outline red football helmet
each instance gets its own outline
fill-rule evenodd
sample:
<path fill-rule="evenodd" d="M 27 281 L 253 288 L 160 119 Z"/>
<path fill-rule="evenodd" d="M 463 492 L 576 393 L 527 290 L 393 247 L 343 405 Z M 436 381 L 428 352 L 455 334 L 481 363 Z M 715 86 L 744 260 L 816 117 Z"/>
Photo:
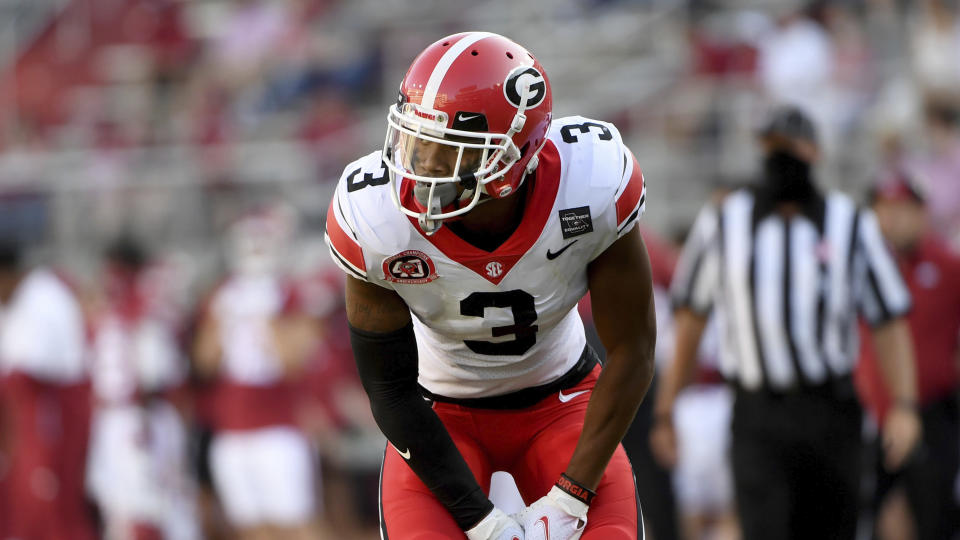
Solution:
<path fill-rule="evenodd" d="M 550 85 L 542 66 L 525 48 L 502 36 L 486 32 L 467 32 L 446 37 L 429 46 L 414 60 L 402 82 L 397 103 L 389 107 L 387 132 L 383 150 L 383 161 L 389 173 L 394 201 L 403 213 L 418 218 L 421 228 L 428 233 L 436 232 L 443 220 L 460 216 L 477 205 L 484 194 L 492 198 L 506 197 L 518 189 L 526 175 L 536 168 L 552 119 L 552 95 Z M 414 180 L 414 199 L 405 204 L 398 195 L 397 178 Z M 427 167 L 425 157 L 439 151 L 447 156 L 448 167 Z"/>

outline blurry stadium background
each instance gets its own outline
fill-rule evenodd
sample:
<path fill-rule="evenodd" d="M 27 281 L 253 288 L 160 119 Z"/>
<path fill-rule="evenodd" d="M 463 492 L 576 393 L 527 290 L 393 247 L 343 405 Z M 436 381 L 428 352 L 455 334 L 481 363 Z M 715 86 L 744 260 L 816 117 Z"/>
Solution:
<path fill-rule="evenodd" d="M 960 139 L 956 133 L 960 98 L 960 24 L 956 1 L 940 0 L 713 0 L 0 0 L 0 236 L 24 246 L 29 264 L 50 264 L 71 276 L 87 306 L 104 298 L 104 252 L 120 238 L 141 245 L 151 256 L 155 292 L 178 339 L 180 361 L 189 365 L 194 322 L 206 296 L 232 267 L 246 235 L 265 234 L 266 243 L 278 249 L 279 271 L 311 286 L 304 309 L 327 327 L 311 361 L 320 364 L 307 392 L 335 394 L 331 381 L 352 381 L 338 302 L 339 273 L 332 269 L 322 241 L 326 208 L 344 164 L 382 146 L 386 109 L 409 62 L 425 46 L 444 35 L 463 30 L 490 30 L 517 40 L 539 57 L 553 85 L 556 116 L 578 114 L 615 122 L 643 167 L 650 191 L 644 226 L 669 241 L 677 241 L 714 188 L 749 182 L 758 169 L 754 129 L 771 104 L 787 101 L 803 104 L 818 121 L 826 157 L 817 173 L 822 184 L 862 195 L 886 164 L 904 159 L 923 174 L 937 228 L 960 245 Z M 318 517 L 330 538 L 376 538 L 376 470 L 383 443 L 366 417 L 362 395 L 346 393 L 319 405 L 307 422 L 322 465 Z M 267 212 L 284 223 L 280 234 L 237 226 L 242 218 Z M 232 537 L 224 525 L 211 525 L 206 536 Z M 215 522 L 217 512 L 204 506 L 198 513 Z"/>

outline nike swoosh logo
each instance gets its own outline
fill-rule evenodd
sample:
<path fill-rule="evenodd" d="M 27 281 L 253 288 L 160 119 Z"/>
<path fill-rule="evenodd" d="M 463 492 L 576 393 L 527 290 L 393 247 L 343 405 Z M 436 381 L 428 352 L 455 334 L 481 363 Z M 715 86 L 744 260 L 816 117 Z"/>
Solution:
<path fill-rule="evenodd" d="M 579 240 L 574 240 L 574 241 L 566 245 L 556 252 L 552 252 L 548 249 L 545 257 L 549 260 L 553 260 L 561 255 L 561 254 L 578 241 Z"/>
<path fill-rule="evenodd" d="M 540 525 L 544 528 L 544 539 L 550 539 L 549 532 L 548 520 L 547 516 L 543 516 L 535 522 L 535 526 Z"/>
<path fill-rule="evenodd" d="M 478 114 L 474 115 L 468 115 L 460 114 L 458 118 L 459 121 L 467 121 L 471 120 L 475 118 L 479 118 L 481 115 Z"/>
<path fill-rule="evenodd" d="M 408 447 L 405 451 L 400 451 L 395 445 L 394 447 L 395 449 L 401 457 L 402 457 L 406 460 L 410 460 L 411 456 L 411 453 Z M 391 442 L 391 446 L 393 446 L 392 444 Z"/>
<path fill-rule="evenodd" d="M 568 402 L 578 396 L 588 392 L 588 390 L 579 391 L 568 394 L 565 395 L 562 390 L 558 393 L 558 397 L 561 402 L 564 403 Z"/>

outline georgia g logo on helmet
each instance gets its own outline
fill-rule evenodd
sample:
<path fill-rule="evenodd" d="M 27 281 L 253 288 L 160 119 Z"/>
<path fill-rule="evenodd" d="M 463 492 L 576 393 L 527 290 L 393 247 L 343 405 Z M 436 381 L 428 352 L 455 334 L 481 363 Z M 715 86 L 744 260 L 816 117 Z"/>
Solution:
<path fill-rule="evenodd" d="M 525 84 L 529 84 L 529 89 L 532 94 L 527 99 L 525 106 L 526 109 L 532 109 L 542 103 L 546 95 L 546 83 L 544 77 L 538 70 L 531 66 L 519 66 L 510 71 L 504 83 L 504 94 L 508 102 L 515 107 L 520 108 L 521 102 L 521 94 Z"/>

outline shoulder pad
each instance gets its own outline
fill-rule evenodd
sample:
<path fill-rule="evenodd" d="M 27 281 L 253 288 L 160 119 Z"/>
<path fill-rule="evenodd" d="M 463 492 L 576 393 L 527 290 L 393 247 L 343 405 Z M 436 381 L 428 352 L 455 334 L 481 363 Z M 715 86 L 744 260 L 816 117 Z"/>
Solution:
<path fill-rule="evenodd" d="M 645 184 L 642 172 L 633 154 L 624 144 L 617 128 L 611 123 L 578 116 L 572 116 L 554 120 L 548 138 L 555 144 L 564 164 L 565 173 L 570 179 L 569 195 L 578 200 L 586 201 L 598 209 L 610 208 L 611 220 L 616 226 L 618 236 L 629 231 L 643 211 L 645 200 Z"/>
<path fill-rule="evenodd" d="M 395 210 L 388 173 L 381 160 L 381 151 L 376 151 L 348 165 L 341 176 L 327 212 L 325 238 L 335 262 L 351 275 L 365 280 L 369 263 L 378 258 L 377 254 L 397 252 L 397 246 L 407 245 L 412 229 L 405 215 Z"/>

